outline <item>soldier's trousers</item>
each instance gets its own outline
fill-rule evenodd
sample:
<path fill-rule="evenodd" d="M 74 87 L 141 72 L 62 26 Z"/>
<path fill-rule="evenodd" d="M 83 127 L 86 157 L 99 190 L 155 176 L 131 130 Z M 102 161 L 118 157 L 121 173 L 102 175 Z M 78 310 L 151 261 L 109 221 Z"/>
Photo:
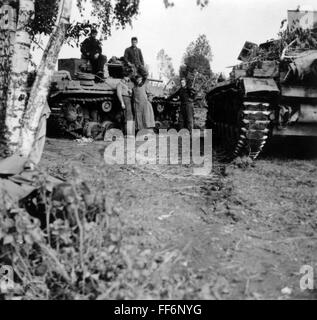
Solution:
<path fill-rule="evenodd" d="M 107 62 L 107 57 L 103 55 L 98 55 L 100 56 L 96 59 L 90 59 L 91 67 L 92 65 L 92 70 L 93 74 L 100 76 L 102 79 L 103 77 L 105 63 Z"/>
<path fill-rule="evenodd" d="M 181 105 L 180 109 L 179 120 L 179 125 L 180 129 L 187 129 L 190 131 L 192 131 L 194 127 L 194 108 L 192 103 L 189 103 Z"/>
<path fill-rule="evenodd" d="M 131 97 L 127 96 L 123 96 L 124 103 L 126 108 L 124 111 L 124 118 L 125 128 L 124 126 L 125 134 L 128 135 L 135 135 L 135 123 L 134 116 L 133 112 L 132 101 Z"/>

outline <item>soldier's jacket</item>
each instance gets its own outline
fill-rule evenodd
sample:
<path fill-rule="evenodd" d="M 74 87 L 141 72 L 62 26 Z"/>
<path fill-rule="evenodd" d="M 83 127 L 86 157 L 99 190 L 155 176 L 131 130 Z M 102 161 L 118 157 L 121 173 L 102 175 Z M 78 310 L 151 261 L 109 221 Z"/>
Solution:
<path fill-rule="evenodd" d="M 175 93 L 170 97 L 172 99 L 178 97 L 179 97 L 181 104 L 184 105 L 191 103 L 195 99 L 196 95 L 196 91 L 192 88 L 185 87 L 187 88 L 181 88 Z"/>
<path fill-rule="evenodd" d="M 91 37 L 88 37 L 81 45 L 81 51 L 84 56 L 88 58 L 89 57 L 93 57 L 96 53 L 102 54 L 102 45 L 100 41 Z"/>
<path fill-rule="evenodd" d="M 144 61 L 143 57 L 142 52 L 139 48 L 135 48 L 131 46 L 125 50 L 124 57 L 126 61 L 131 63 L 135 65 L 136 66 L 144 66 Z"/>

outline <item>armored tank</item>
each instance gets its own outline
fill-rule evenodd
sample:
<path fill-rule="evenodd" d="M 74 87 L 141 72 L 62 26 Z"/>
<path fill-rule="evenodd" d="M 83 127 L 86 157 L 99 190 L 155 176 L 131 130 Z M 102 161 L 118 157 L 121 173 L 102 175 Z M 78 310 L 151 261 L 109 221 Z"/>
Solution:
<path fill-rule="evenodd" d="M 308 21 L 303 18 L 307 12 L 289 11 L 289 22 L 287 30 L 281 33 L 281 38 L 258 45 L 247 41 L 238 59 L 242 62 L 233 68 L 229 80 L 223 81 L 215 85 L 207 95 L 208 111 L 206 127 L 213 129 L 215 142 L 225 150 L 230 160 L 240 156 L 248 156 L 253 159 L 257 158 L 265 146 L 274 135 L 287 136 L 317 136 L 317 42 L 316 25 L 313 19 L 313 24 L 308 28 L 297 24 L 302 20 L 292 18 L 299 15 L 303 21 Z"/>
<path fill-rule="evenodd" d="M 62 59 L 58 61 L 58 71 L 55 72 L 52 81 L 51 88 L 48 100 L 51 111 L 51 115 L 48 121 L 48 134 L 56 136 L 66 136 L 75 138 L 79 138 L 83 136 L 95 139 L 103 139 L 105 131 L 114 128 L 123 129 L 124 125 L 124 120 L 123 111 L 117 97 L 116 90 L 118 84 L 123 77 L 124 62 L 118 59 L 114 59 L 111 63 L 106 64 L 105 71 L 105 79 L 101 79 L 91 73 L 91 67 L 88 61 L 84 59 Z M 166 98 L 168 94 L 158 80 L 148 79 L 146 85 L 149 98 L 152 103 L 158 126 L 162 127 L 164 121 L 171 122 L 174 120 Z"/>

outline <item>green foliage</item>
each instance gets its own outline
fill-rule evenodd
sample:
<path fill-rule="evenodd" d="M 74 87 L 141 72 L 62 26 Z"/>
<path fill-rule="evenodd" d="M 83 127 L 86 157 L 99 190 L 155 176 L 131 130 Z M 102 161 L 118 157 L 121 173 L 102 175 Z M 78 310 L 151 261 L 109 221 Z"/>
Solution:
<path fill-rule="evenodd" d="M 203 100 L 205 99 L 205 92 L 209 91 L 214 81 L 214 79 L 210 64 L 213 57 L 211 47 L 207 38 L 206 35 L 200 35 L 196 40 L 191 42 L 187 48 L 183 60 L 183 64 L 180 68 L 180 78 L 186 78 L 189 85 L 190 86 L 194 87 L 198 94 L 196 95 Z"/>
<path fill-rule="evenodd" d="M 121 0 L 116 3 L 114 9 L 114 14 L 115 20 L 119 26 L 123 27 L 124 28 L 127 24 L 131 25 L 132 23 L 132 17 L 136 16 L 139 12 L 139 8 L 140 0 Z"/>
<path fill-rule="evenodd" d="M 133 17 L 139 14 L 138 13 L 140 0 L 117 0 L 114 2 L 110 0 L 90 0 L 93 6 L 92 16 L 98 19 L 98 27 L 102 30 L 102 35 L 106 38 L 111 35 L 112 26 L 124 28 L 127 24 L 131 25 Z M 53 0 L 49 1 L 45 0 L 35 0 L 35 15 L 29 25 L 32 35 L 43 34 L 48 35 L 51 33 L 54 26 L 58 9 L 58 0 Z M 79 37 L 88 33 L 97 26 L 96 24 L 93 24 L 88 21 L 83 23 L 77 22 L 71 26 L 67 34 L 68 39 L 78 41 Z M 77 0 L 77 5 L 80 11 L 83 12 L 85 0 Z"/>
<path fill-rule="evenodd" d="M 140 0 L 90 0 L 93 7 L 92 16 L 98 19 L 97 25 L 87 21 L 83 23 L 79 22 L 75 22 L 70 28 L 67 34 L 68 42 L 69 43 L 74 40 L 78 45 L 79 37 L 89 34 L 90 30 L 96 27 L 100 28 L 103 37 L 106 38 L 110 36 L 112 31 L 112 27 L 120 28 L 124 28 L 128 25 L 132 25 L 133 18 L 137 16 L 139 13 Z M 48 35 L 51 33 L 55 23 L 58 10 L 58 0 L 35 0 L 35 15 L 29 25 L 30 29 L 30 33 L 34 36 L 40 34 Z M 88 0 L 77 0 L 77 6 L 82 14 L 84 10 L 85 4 Z M 197 5 L 203 8 L 208 4 L 208 0 L 197 0 Z M 167 0 L 163 0 L 167 8 L 174 4 Z"/>
<path fill-rule="evenodd" d="M 210 64 L 212 60 L 212 52 L 211 47 L 207 38 L 206 35 L 200 35 L 196 41 L 192 41 L 186 50 L 183 60 L 183 66 L 181 66 L 180 73 L 181 77 L 190 78 L 191 75 L 198 73 L 204 76 L 211 77 L 212 75 Z"/>
<path fill-rule="evenodd" d="M 206 35 L 199 35 L 199 37 L 195 40 L 197 41 L 192 41 L 187 48 L 184 56 L 184 60 L 188 57 L 193 57 L 191 56 L 198 57 L 204 57 L 210 62 L 211 62 L 213 57 L 211 47 L 208 40 Z"/>
<path fill-rule="evenodd" d="M 271 40 L 257 48 L 253 51 L 250 57 L 250 60 L 262 61 L 265 60 L 280 60 L 282 54 L 285 49 L 287 49 L 286 52 L 295 52 L 293 53 L 309 50 L 317 50 L 317 33 L 312 30 L 308 29 L 303 29 L 299 27 L 295 28 L 291 26 L 288 27 L 278 33 L 278 40 Z M 285 21 L 283 20 L 281 25 L 283 29 Z"/>
<path fill-rule="evenodd" d="M 184 63 L 187 68 L 187 73 L 193 73 L 197 72 L 203 75 L 207 76 L 211 76 L 212 73 L 211 70 L 210 64 L 208 60 L 205 56 L 201 55 L 196 55 L 198 56 L 189 56 L 184 59 Z"/>
<path fill-rule="evenodd" d="M 39 212 L 44 220 L 50 222 L 48 227 L 41 227 L 40 221 L 32 217 L 22 208 L 7 210 L 2 207 L 0 211 L 0 264 L 13 266 L 15 285 L 13 291 L 5 292 L 0 298 L 32 300 L 39 299 L 192 299 L 209 299 L 211 294 L 200 285 L 201 275 L 192 272 L 181 252 L 177 249 L 154 253 L 151 249 L 128 242 L 131 226 L 125 225 L 122 217 L 126 214 L 109 199 L 106 190 L 107 177 L 105 175 L 96 186 L 96 193 L 92 191 L 74 168 L 68 175 L 71 183 L 59 186 L 50 196 L 44 192 L 46 188 L 45 175 L 38 176 L 38 181 L 41 192 L 41 198 L 44 202 L 44 210 Z M 106 172 L 102 166 L 100 172 Z"/>
<path fill-rule="evenodd" d="M 57 0 L 49 0 L 51 1 L 43 0 L 35 0 L 35 11 L 33 19 L 29 22 L 30 33 L 34 36 L 37 34 L 43 34 L 47 35 L 51 33 L 56 21 L 56 17 L 58 10 L 58 5 Z"/>
<path fill-rule="evenodd" d="M 98 28 L 97 24 L 95 24 L 88 22 L 80 23 L 82 22 L 76 22 L 69 26 L 69 27 L 66 34 L 66 43 L 72 46 L 73 46 L 74 43 L 76 46 L 79 46 L 81 42 L 82 37 L 88 37 L 91 32 L 91 30 Z"/>

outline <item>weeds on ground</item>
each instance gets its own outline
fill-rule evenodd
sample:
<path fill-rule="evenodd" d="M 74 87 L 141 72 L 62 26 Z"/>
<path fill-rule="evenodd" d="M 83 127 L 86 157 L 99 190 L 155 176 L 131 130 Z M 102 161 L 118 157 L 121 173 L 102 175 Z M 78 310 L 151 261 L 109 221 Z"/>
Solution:
<path fill-rule="evenodd" d="M 0 299 L 146 299 L 177 299 L 210 298 L 210 292 L 205 287 L 200 288 L 199 282 L 202 276 L 191 271 L 179 251 L 169 251 L 157 254 L 148 249 L 141 249 L 134 245 L 124 243 L 125 227 L 121 209 L 112 204 L 105 193 L 106 175 L 101 180 L 100 184 L 93 193 L 74 168 L 68 183 L 59 185 L 51 194 L 46 194 L 47 189 L 45 175 L 38 176 L 39 196 L 32 199 L 32 210 L 37 217 L 31 216 L 25 208 L 16 206 L 10 209 L 3 208 L 0 214 L 0 265 L 8 265 L 14 269 L 14 285 L 12 289 L 0 291 Z M 100 172 L 104 172 L 101 167 Z"/>

